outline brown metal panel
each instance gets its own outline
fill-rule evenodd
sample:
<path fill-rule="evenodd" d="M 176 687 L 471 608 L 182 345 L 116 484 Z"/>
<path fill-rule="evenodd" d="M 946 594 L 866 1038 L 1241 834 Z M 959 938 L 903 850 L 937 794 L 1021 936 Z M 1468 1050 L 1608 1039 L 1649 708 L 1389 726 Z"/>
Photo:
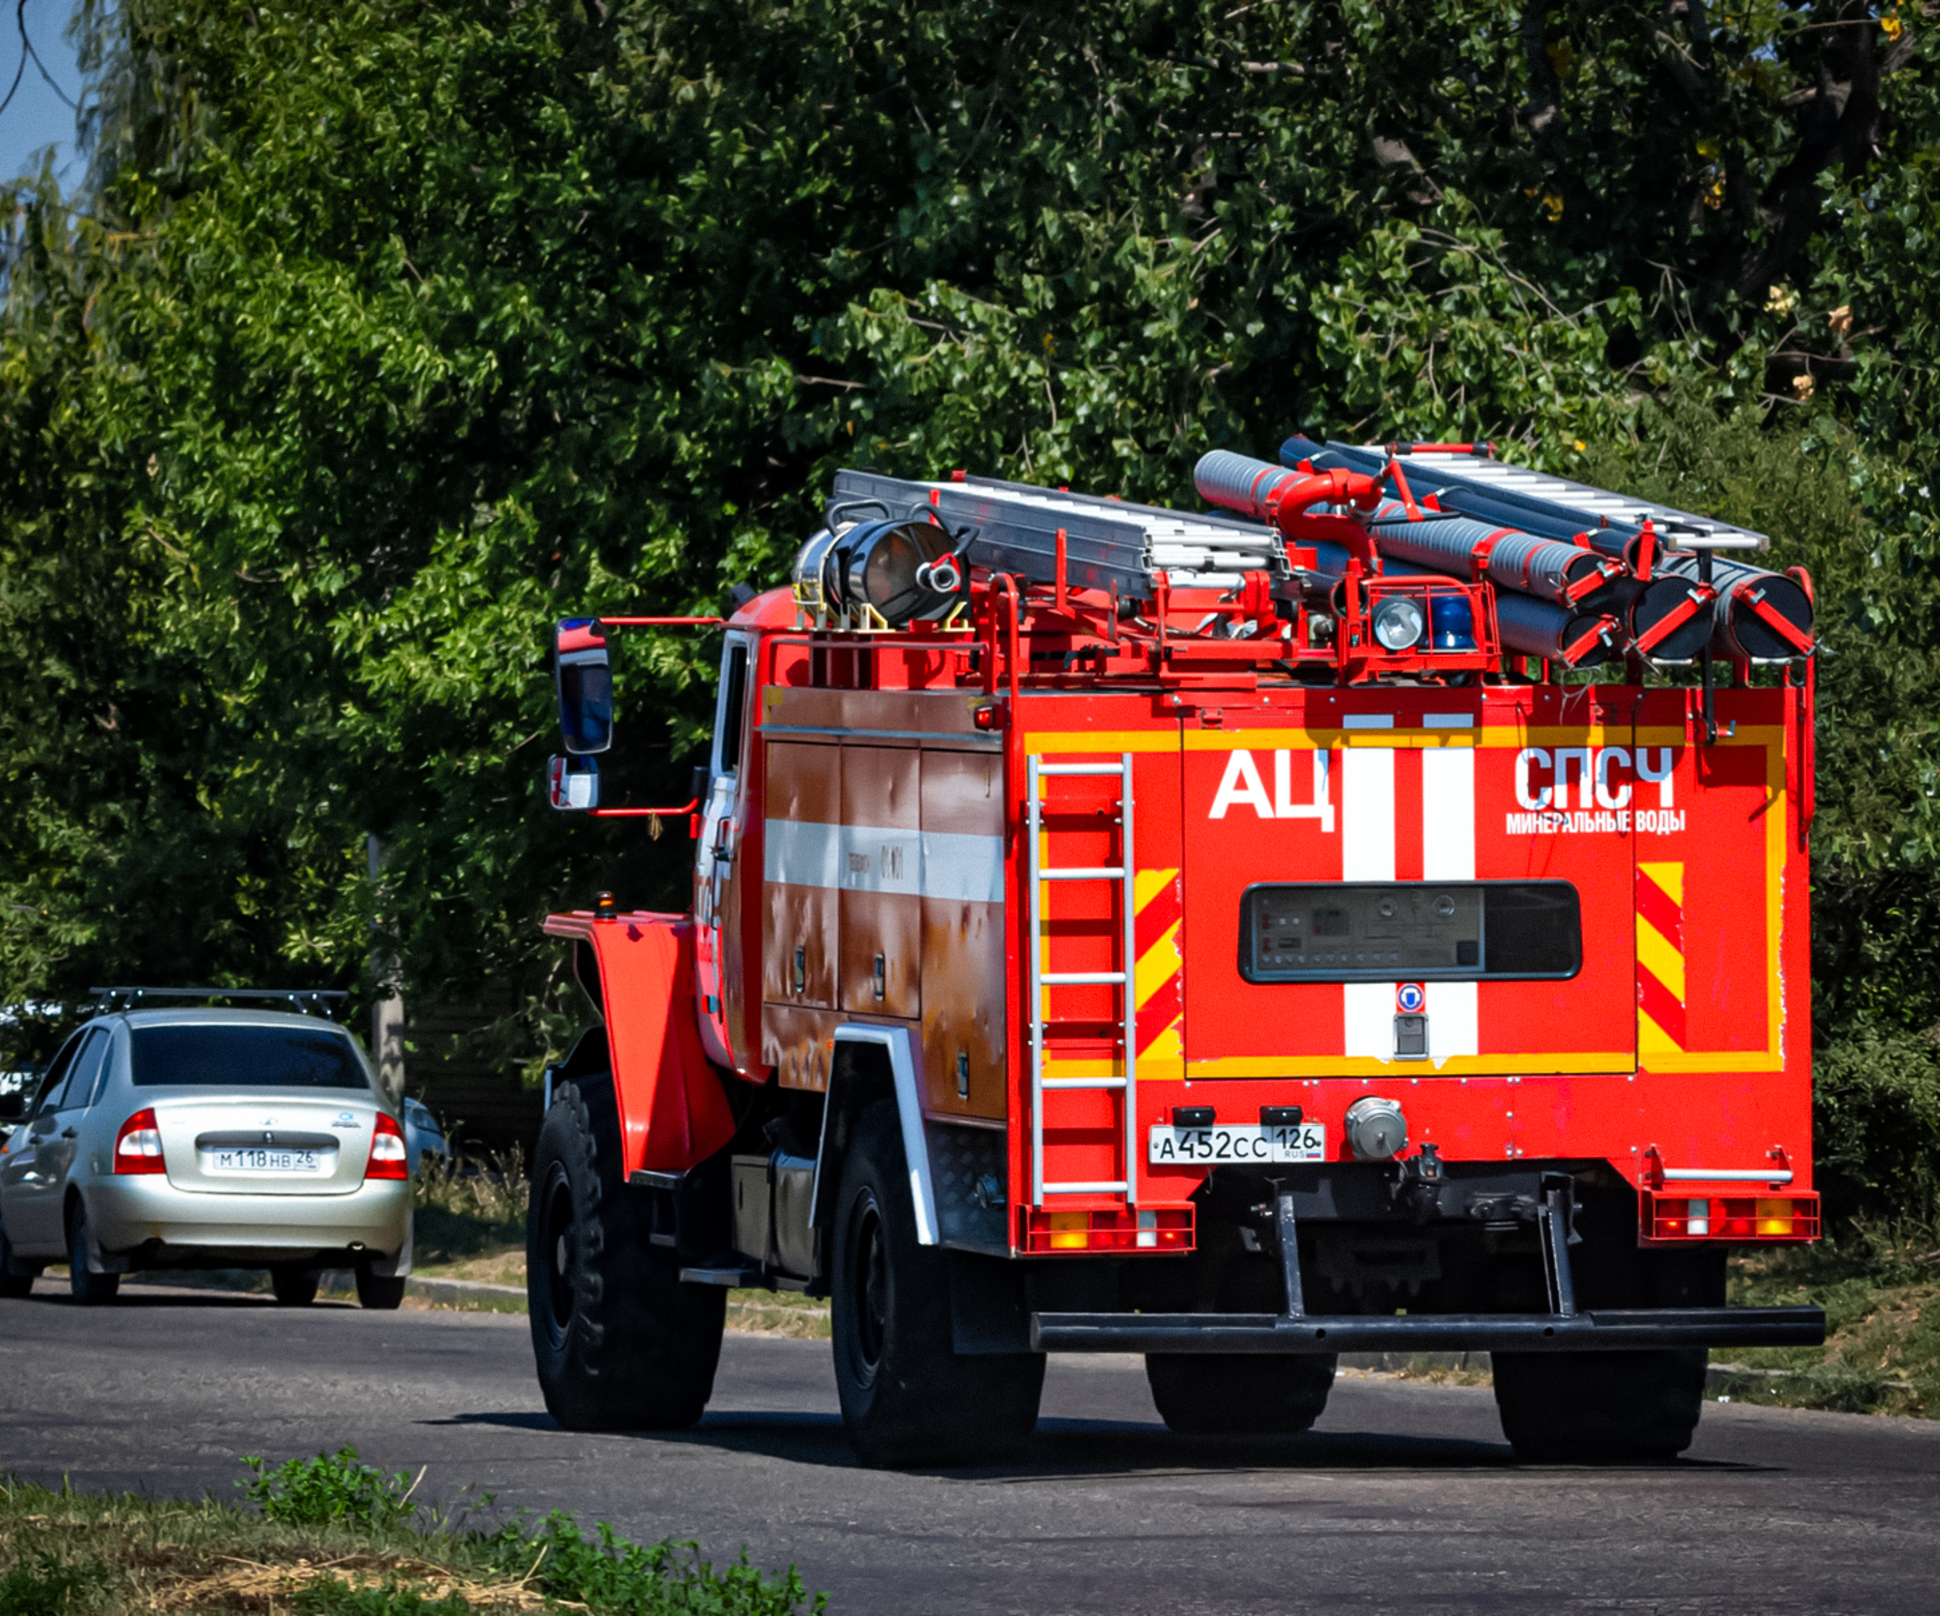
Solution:
<path fill-rule="evenodd" d="M 1003 908 L 998 905 L 925 899 L 923 905 L 923 1029 L 925 1106 L 933 1112 L 1000 1119 L 1006 1114 L 1005 1037 L 1007 1004 Z"/>
<path fill-rule="evenodd" d="M 846 890 L 841 893 L 841 947 L 838 998 L 843 1010 L 912 1020 L 921 1013 L 922 900 L 916 895 Z"/>
<path fill-rule="evenodd" d="M 845 836 L 841 865 L 841 948 L 837 1003 L 849 1011 L 912 1019 L 920 1014 L 921 925 L 920 754 L 913 746 L 842 746 L 841 801 Z M 871 838 L 869 830 L 906 833 L 899 837 Z"/>
<path fill-rule="evenodd" d="M 764 881 L 762 891 L 762 997 L 764 1002 L 832 1007 L 836 1002 L 836 973 L 839 954 L 839 899 L 824 867 L 789 869 L 785 850 L 775 872 L 783 881 Z M 789 845 L 791 823 L 835 827 L 840 817 L 840 752 L 835 746 L 775 742 L 768 746 L 768 814 L 765 839 L 784 851 Z"/>
<path fill-rule="evenodd" d="M 920 754 L 913 745 L 885 746 L 845 745 L 842 749 L 841 782 L 841 820 L 850 827 L 882 827 L 916 831 L 920 825 Z"/>
<path fill-rule="evenodd" d="M 837 823 L 841 818 L 840 765 L 839 750 L 833 745 L 775 741 L 769 743 L 766 812 L 767 819 Z"/>
<path fill-rule="evenodd" d="M 1005 1053 L 1008 1000 L 1003 905 L 971 900 L 958 896 L 926 895 L 923 906 L 923 1025 L 925 1102 L 928 1109 L 947 1114 L 1000 1118 L 1006 1114 Z M 990 837 L 993 873 L 1000 881 L 1004 829 L 1003 759 L 994 754 L 926 751 L 922 761 L 921 822 L 926 835 Z M 945 886 L 939 879 L 931 884 L 932 895 Z"/>
<path fill-rule="evenodd" d="M 762 1008 L 762 1061 L 776 1070 L 778 1085 L 784 1088 L 821 1091 L 827 1088 L 830 1055 L 829 1039 L 846 1018 L 837 1011 L 769 1004 Z"/>
<path fill-rule="evenodd" d="M 838 892 L 824 887 L 764 882 L 762 998 L 767 1003 L 828 1007 L 835 1006 L 839 935 Z"/>

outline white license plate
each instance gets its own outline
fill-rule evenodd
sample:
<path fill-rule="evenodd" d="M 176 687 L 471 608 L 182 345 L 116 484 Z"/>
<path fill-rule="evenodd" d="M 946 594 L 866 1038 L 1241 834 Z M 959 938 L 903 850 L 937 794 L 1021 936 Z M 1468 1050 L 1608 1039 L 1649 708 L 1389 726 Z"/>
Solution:
<path fill-rule="evenodd" d="M 203 1158 L 204 1171 L 216 1174 L 252 1175 L 297 1175 L 322 1173 L 325 1164 L 323 1154 L 314 1150 L 246 1148 L 205 1152 Z"/>
<path fill-rule="evenodd" d="M 1291 1125 L 1234 1124 L 1199 1127 L 1152 1126 L 1150 1133 L 1149 1160 L 1152 1165 L 1184 1164 L 1324 1162 L 1325 1158 L 1325 1126 L 1316 1122 Z"/>

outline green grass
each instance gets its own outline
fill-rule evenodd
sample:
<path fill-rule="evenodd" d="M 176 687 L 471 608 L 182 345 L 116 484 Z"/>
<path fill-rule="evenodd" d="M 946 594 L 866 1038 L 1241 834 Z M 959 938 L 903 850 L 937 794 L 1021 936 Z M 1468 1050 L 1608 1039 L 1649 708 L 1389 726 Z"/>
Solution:
<path fill-rule="evenodd" d="M 471 1612 L 587 1611 L 602 1616 L 794 1616 L 823 1610 L 826 1596 L 808 1594 L 793 1568 L 773 1576 L 741 1561 L 719 1568 L 701 1560 L 693 1544 L 624 1542 L 603 1525 L 588 1534 L 561 1513 L 539 1523 L 499 1522 L 486 1498 L 483 1523 L 414 1508 L 405 1476 L 376 1472 L 348 1450 L 271 1468 L 258 1463 L 240 1484 L 251 1502 L 160 1500 L 130 1495 L 80 1495 L 17 1483 L 0 1483 L 0 1612 L 8 1616 L 126 1616 L 155 1611 L 247 1616 L 294 1611 L 300 1616 L 457 1616 Z"/>
<path fill-rule="evenodd" d="M 1729 1300 L 1736 1305 L 1817 1304 L 1827 1312 L 1828 1342 L 1821 1348 L 1732 1349 L 1712 1353 L 1714 1363 L 1726 1360 L 1751 1370 L 1783 1372 L 1740 1376 L 1715 1389 L 1734 1400 L 1806 1408 L 1933 1417 L 1940 1412 L 1940 1232 L 1929 1224 L 1909 1223 L 1849 1227 L 1836 1241 L 1741 1254 L 1733 1259 Z"/>

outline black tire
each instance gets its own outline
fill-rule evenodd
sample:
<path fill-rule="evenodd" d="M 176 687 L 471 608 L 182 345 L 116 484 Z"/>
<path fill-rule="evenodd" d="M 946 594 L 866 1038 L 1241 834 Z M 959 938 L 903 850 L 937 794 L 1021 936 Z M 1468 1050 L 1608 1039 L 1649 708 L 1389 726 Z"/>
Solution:
<path fill-rule="evenodd" d="M 883 1100 L 862 1113 L 843 1167 L 835 1208 L 831 1292 L 832 1345 L 840 1404 L 847 1433 L 861 1462 L 873 1467 L 978 1463 L 998 1458 L 1024 1445 L 1036 1425 L 1045 1365 L 1043 1354 L 957 1355 L 953 1349 L 949 1279 L 944 1253 L 916 1244 L 914 1215 L 897 1114 L 892 1103 Z"/>
<path fill-rule="evenodd" d="M 67 1217 L 70 1289 L 73 1300 L 80 1305 L 89 1306 L 113 1303 L 118 1293 L 121 1275 L 113 1273 L 91 1273 L 88 1267 L 89 1234 L 84 1204 L 77 1199 L 70 1205 Z"/>
<path fill-rule="evenodd" d="M 400 1307 L 406 1292 L 406 1278 L 402 1276 L 378 1276 L 365 1264 L 359 1264 L 355 1270 L 355 1290 L 360 1307 L 367 1310 L 394 1311 Z"/>
<path fill-rule="evenodd" d="M 1325 1408 L 1338 1364 L 1335 1355 L 1147 1354 L 1146 1369 L 1154 1403 L 1169 1429 L 1177 1433 L 1198 1435 L 1297 1434 L 1309 1429 Z"/>
<path fill-rule="evenodd" d="M 30 1295 L 39 1271 L 38 1266 L 26 1264 L 16 1256 L 3 1228 L 0 1228 L 0 1298 L 21 1298 Z"/>
<path fill-rule="evenodd" d="M 320 1271 L 314 1268 L 291 1264 L 278 1264 L 270 1269 L 272 1291 L 277 1305 L 288 1307 L 307 1306 L 314 1302 L 320 1286 Z"/>
<path fill-rule="evenodd" d="M 676 1251 L 651 1245 L 648 1196 L 622 1183 L 620 1142 L 610 1079 L 603 1074 L 560 1085 L 545 1116 L 537 1146 L 527 1222 L 529 1316 L 538 1375 L 547 1408 L 563 1428 L 579 1431 L 678 1429 L 698 1422 L 710 1397 L 724 1330 L 726 1290 L 681 1282 Z"/>
<path fill-rule="evenodd" d="M 1657 1351 L 1535 1354 L 1497 1353 L 1492 1356 L 1494 1389 L 1501 1425 L 1519 1461 L 1572 1463 L 1669 1460 L 1690 1446 L 1701 1412 L 1708 1353 L 1703 1349 Z"/>

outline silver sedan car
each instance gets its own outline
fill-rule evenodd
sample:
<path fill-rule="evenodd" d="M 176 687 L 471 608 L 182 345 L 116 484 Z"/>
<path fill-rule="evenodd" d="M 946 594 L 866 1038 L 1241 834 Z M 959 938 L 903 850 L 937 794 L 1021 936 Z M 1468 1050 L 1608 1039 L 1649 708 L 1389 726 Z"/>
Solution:
<path fill-rule="evenodd" d="M 358 1044 L 343 1029 L 318 1016 L 238 1010 L 181 1010 L 108 1013 L 85 1024 L 58 1052 L 20 1123 L 0 1148 L 0 1295 L 24 1296 L 47 1264 L 68 1262 L 74 1296 L 85 1303 L 110 1300 L 123 1273 L 160 1269 L 267 1268 L 278 1301 L 295 1306 L 313 1301 L 322 1269 L 351 1269 L 364 1307 L 396 1308 L 412 1259 L 411 1166 L 403 1130 Z"/>

